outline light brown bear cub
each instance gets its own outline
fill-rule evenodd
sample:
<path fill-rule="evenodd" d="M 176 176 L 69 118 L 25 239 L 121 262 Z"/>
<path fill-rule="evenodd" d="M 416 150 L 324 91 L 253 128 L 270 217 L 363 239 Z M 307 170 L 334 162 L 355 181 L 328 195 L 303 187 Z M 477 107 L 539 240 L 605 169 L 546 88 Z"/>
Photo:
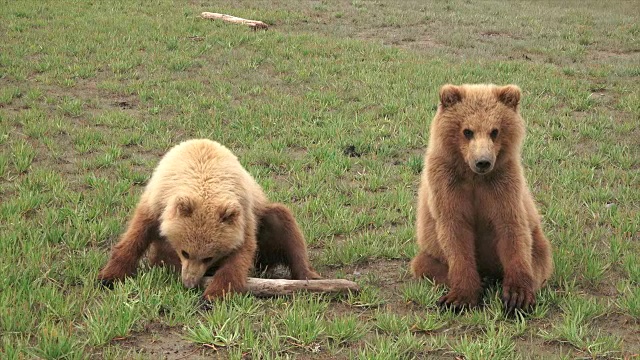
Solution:
<path fill-rule="evenodd" d="M 416 278 L 426 277 L 449 287 L 449 292 L 438 300 L 438 304 L 457 309 L 478 305 L 482 290 L 482 277 L 501 279 L 503 288 L 502 299 L 507 312 L 531 307 L 535 301 L 535 293 L 549 277 L 552 271 L 551 245 L 542 232 L 539 216 L 523 175 L 520 158 L 525 129 L 524 122 L 519 113 L 520 89 L 514 85 L 503 86 L 487 85 L 444 85 L 440 91 L 440 104 L 431 126 L 429 145 L 426 153 L 419 192 L 417 219 L 417 240 L 420 250 L 410 266 Z"/>
<path fill-rule="evenodd" d="M 126 231 L 113 249 L 109 261 L 99 274 L 99 278 L 104 285 L 111 286 L 113 282 L 135 273 L 139 260 L 148 249 L 151 264 L 171 266 L 181 271 L 183 284 L 189 288 L 197 287 L 208 269 L 216 270 L 202 297 L 211 301 L 228 293 L 245 291 L 247 278 L 255 263 L 262 267 L 284 264 L 290 268 L 292 279 L 316 279 L 320 277 L 309 265 L 304 238 L 291 212 L 283 205 L 269 202 L 262 189 L 227 148 L 216 142 L 204 139 L 186 141 L 172 148 L 160 161 L 143 193 Z"/>

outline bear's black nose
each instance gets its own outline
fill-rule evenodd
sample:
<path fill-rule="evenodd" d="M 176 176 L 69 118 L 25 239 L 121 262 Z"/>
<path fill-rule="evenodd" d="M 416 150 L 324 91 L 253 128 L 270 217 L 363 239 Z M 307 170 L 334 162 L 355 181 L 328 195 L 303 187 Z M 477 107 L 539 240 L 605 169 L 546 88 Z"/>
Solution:
<path fill-rule="evenodd" d="M 482 160 L 481 161 L 477 161 L 475 164 L 476 168 L 483 171 L 488 169 L 491 167 L 491 163 L 490 161 Z"/>

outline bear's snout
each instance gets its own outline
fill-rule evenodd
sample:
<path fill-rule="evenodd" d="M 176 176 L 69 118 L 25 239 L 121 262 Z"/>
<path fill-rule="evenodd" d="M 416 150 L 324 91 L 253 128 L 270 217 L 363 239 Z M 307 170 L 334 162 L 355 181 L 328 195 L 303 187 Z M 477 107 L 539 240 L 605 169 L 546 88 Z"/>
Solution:
<path fill-rule="evenodd" d="M 493 168 L 494 163 L 494 159 L 490 156 L 482 156 L 475 159 L 471 167 L 474 172 L 481 175 L 490 172 Z"/>
<path fill-rule="evenodd" d="M 184 286 L 189 289 L 192 289 L 197 287 L 200 279 L 193 277 L 183 277 L 182 280 Z"/>
<path fill-rule="evenodd" d="M 478 139 L 474 139 L 470 142 L 468 152 L 468 157 L 466 157 L 467 162 L 472 171 L 480 175 L 483 175 L 491 171 L 494 167 L 496 158 L 494 144 L 489 138 L 480 138 Z"/>
<path fill-rule="evenodd" d="M 198 287 L 202 278 L 207 270 L 207 264 L 199 260 L 195 261 L 191 261 L 186 259 L 183 260 L 181 276 L 183 285 L 187 288 L 191 288 L 190 289 Z"/>
<path fill-rule="evenodd" d="M 483 158 L 485 159 L 480 159 L 476 161 L 475 166 L 477 171 L 481 172 L 485 172 L 491 168 L 492 164 L 492 163 L 489 159 Z"/>

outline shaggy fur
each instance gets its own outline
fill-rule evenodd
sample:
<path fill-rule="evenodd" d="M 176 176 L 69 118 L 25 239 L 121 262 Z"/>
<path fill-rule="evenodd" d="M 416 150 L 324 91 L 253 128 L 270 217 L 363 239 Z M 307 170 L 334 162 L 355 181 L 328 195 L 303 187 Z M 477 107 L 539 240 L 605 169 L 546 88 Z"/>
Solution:
<path fill-rule="evenodd" d="M 481 278 L 486 277 L 502 280 L 504 304 L 508 311 L 527 308 L 534 304 L 536 292 L 550 276 L 552 269 L 551 245 L 542 232 L 539 216 L 523 175 L 520 157 L 525 130 L 524 122 L 519 114 L 520 89 L 514 85 L 500 87 L 493 85 L 444 85 L 440 92 L 440 105 L 431 126 L 429 144 L 426 154 L 419 192 L 417 222 L 417 238 L 419 252 L 410 265 L 416 278 L 427 277 L 450 288 L 449 292 L 439 300 L 439 304 L 455 308 L 471 307 L 477 305 L 482 291 Z"/>
<path fill-rule="evenodd" d="M 189 288 L 197 287 L 207 270 L 215 270 L 213 280 L 204 292 L 205 299 L 212 300 L 228 293 L 245 291 L 246 281 L 255 261 L 263 268 L 282 264 L 288 266 L 294 279 L 316 279 L 320 277 L 311 267 L 308 260 L 305 241 L 291 212 L 281 204 L 269 203 L 261 188 L 227 148 L 211 140 L 191 140 L 182 143 L 170 150 L 161 160 L 141 197 L 127 230 L 113 249 L 109 261 L 98 275 L 103 284 L 110 286 L 112 282 L 134 274 L 140 258 L 149 250 L 150 263 L 154 265 L 167 265 L 181 271 L 183 284 Z"/>

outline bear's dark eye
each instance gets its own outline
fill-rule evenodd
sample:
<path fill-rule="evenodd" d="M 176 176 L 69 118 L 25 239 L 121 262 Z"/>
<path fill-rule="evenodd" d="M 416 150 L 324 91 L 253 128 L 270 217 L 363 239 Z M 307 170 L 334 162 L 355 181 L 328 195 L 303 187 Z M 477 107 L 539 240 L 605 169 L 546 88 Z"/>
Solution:
<path fill-rule="evenodd" d="M 469 139 L 469 140 L 473 138 L 473 133 L 474 135 L 473 131 L 472 131 L 468 129 L 464 129 L 463 131 L 463 135 L 468 139 Z"/>
<path fill-rule="evenodd" d="M 184 251 L 181 251 L 182 255 L 184 258 L 189 259 L 189 255 L 186 251 L 182 250 Z"/>
<path fill-rule="evenodd" d="M 497 137 L 499 132 L 498 129 L 493 129 L 490 134 L 490 137 L 495 140 Z"/>
<path fill-rule="evenodd" d="M 213 259 L 212 257 L 209 257 L 202 259 L 203 264 L 204 263 L 208 263 L 212 261 Z"/>

